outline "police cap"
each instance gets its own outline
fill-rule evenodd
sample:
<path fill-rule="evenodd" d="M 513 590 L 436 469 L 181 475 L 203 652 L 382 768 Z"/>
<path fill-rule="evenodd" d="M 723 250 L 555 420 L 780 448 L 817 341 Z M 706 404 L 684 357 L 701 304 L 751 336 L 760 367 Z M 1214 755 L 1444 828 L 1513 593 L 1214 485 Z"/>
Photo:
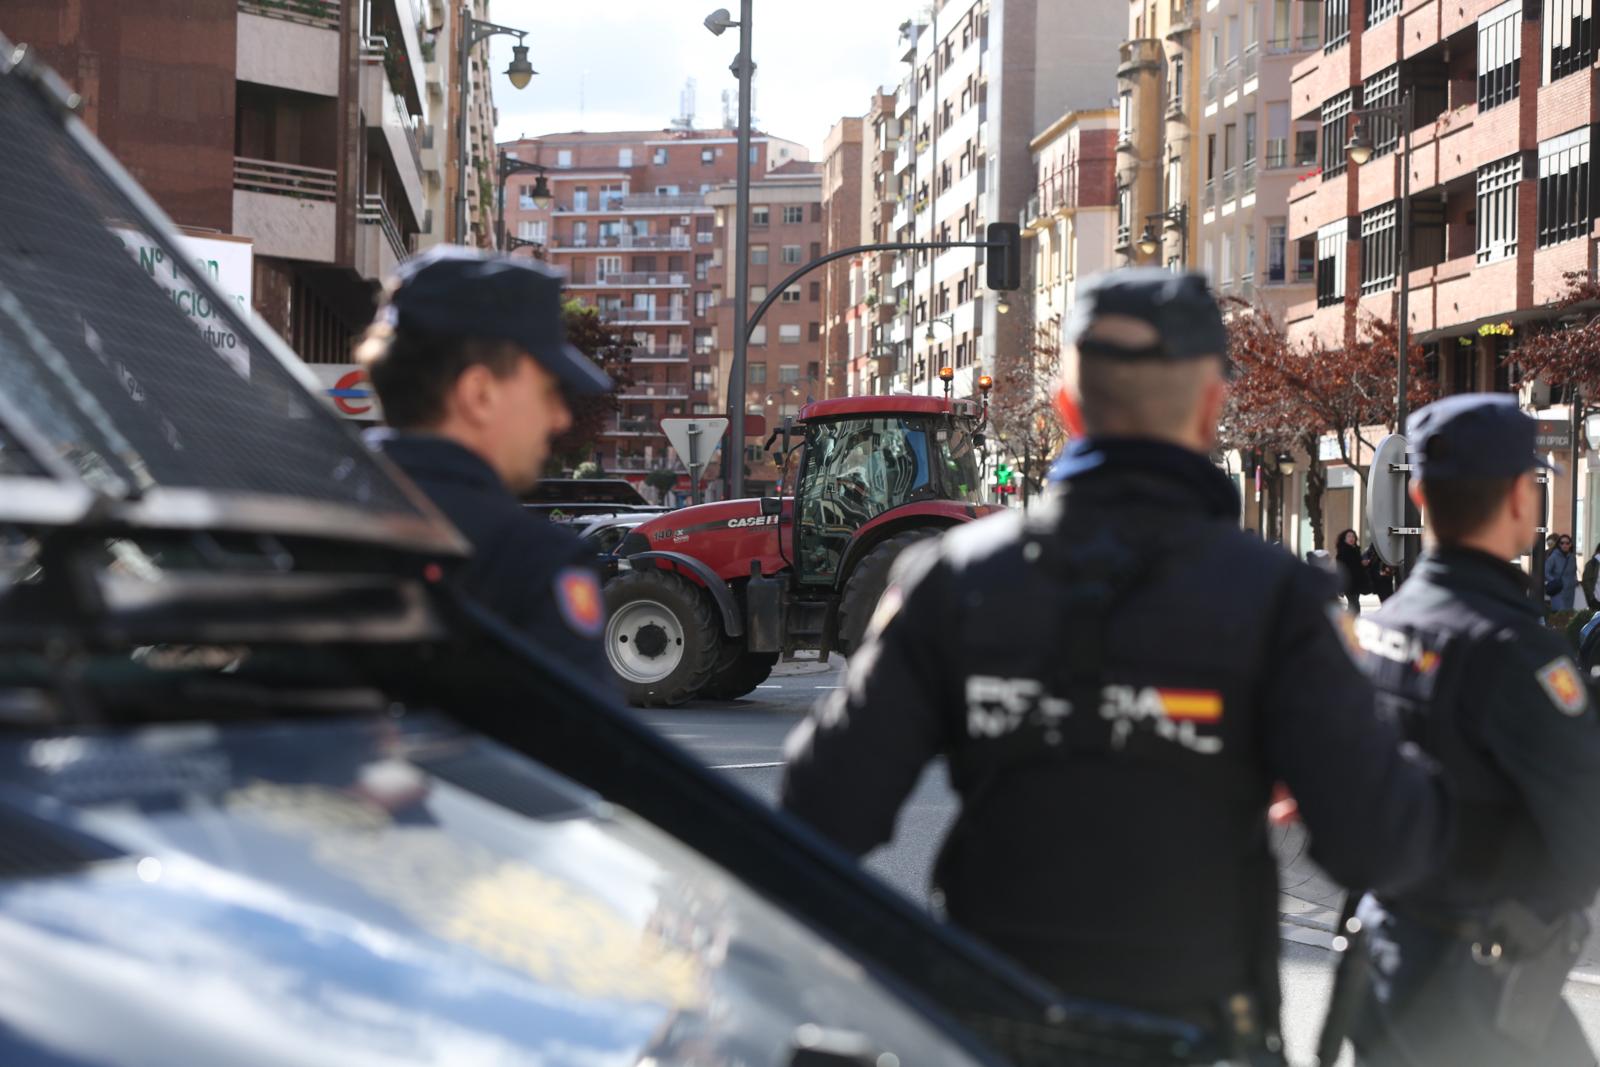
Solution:
<path fill-rule="evenodd" d="M 574 394 L 599 394 L 614 388 L 611 380 L 593 361 L 566 340 L 562 310 L 562 288 L 560 276 L 530 261 L 443 243 L 406 260 L 398 268 L 386 312 L 392 325 L 442 335 L 506 340 L 522 348 Z"/>
<path fill-rule="evenodd" d="M 1155 267 L 1134 267 L 1098 274 L 1079 287 L 1067 331 L 1067 339 L 1086 355 L 1125 360 L 1153 359 L 1175 361 L 1226 354 L 1226 334 L 1219 306 L 1210 293 L 1203 276 L 1192 272 L 1178 273 Z M 1160 336 L 1156 343 L 1145 347 L 1130 347 L 1085 337 L 1096 318 L 1111 316 L 1130 316 L 1152 325 Z"/>
<path fill-rule="evenodd" d="M 1450 396 L 1425 406 L 1410 416 L 1407 426 L 1408 447 L 1421 479 L 1487 479 L 1512 478 L 1534 468 L 1555 468 L 1536 453 L 1537 422 L 1518 408 L 1514 398 L 1503 394 L 1467 393 Z"/>

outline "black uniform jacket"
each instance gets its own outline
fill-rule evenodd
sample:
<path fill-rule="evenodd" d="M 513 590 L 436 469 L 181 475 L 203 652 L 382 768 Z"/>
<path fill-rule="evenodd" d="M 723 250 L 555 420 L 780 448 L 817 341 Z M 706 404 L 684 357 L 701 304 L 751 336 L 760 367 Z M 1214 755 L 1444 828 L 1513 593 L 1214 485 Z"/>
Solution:
<path fill-rule="evenodd" d="M 482 458 L 451 440 L 430 434 L 369 431 L 368 441 L 405 472 L 473 545 L 473 555 L 452 577 L 469 594 L 600 685 L 613 686 L 613 675 L 603 649 L 604 607 L 593 555 L 574 534 L 526 511 Z"/>
<path fill-rule="evenodd" d="M 847 682 L 791 736 L 782 803 L 850 851 L 860 854 L 890 838 L 896 813 L 927 761 L 944 754 L 963 807 L 934 875 L 950 916 L 1071 993 L 1170 1010 L 1205 1008 L 1240 990 L 1276 995 L 1278 887 L 1265 814 L 1274 781 L 1286 782 L 1298 800 L 1317 861 L 1346 885 L 1396 886 L 1418 876 L 1445 845 L 1447 820 L 1442 791 L 1426 763 L 1375 710 L 1373 693 L 1335 627 L 1331 579 L 1237 528 L 1239 500 L 1230 480 L 1197 453 L 1151 441 L 1085 441 L 1069 451 L 1053 501 L 1023 516 L 1012 512 L 963 526 L 902 559 L 862 648 L 850 661 Z M 1099 585 L 1115 592 L 1106 610 L 1081 591 Z"/>
<path fill-rule="evenodd" d="M 1378 894 L 1404 917 L 1469 919 L 1503 898 L 1518 899 L 1553 920 L 1559 913 L 1589 906 L 1600 882 L 1600 718 L 1588 682 L 1564 637 L 1541 624 L 1540 607 L 1526 596 L 1527 576 L 1516 567 L 1474 550 L 1451 548 L 1427 553 L 1394 597 L 1380 610 L 1355 624 L 1366 668 L 1410 735 L 1440 762 L 1458 805 L 1457 835 L 1446 864 L 1404 894 Z"/>

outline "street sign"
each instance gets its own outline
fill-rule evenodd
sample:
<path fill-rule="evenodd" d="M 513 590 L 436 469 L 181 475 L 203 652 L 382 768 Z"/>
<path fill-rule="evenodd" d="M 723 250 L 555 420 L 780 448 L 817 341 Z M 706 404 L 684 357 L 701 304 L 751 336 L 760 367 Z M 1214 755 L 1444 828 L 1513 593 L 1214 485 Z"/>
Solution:
<path fill-rule="evenodd" d="M 666 418 L 661 420 L 662 429 L 672 447 L 689 470 L 694 503 L 700 503 L 700 476 L 727 430 L 729 422 L 728 418 Z"/>
<path fill-rule="evenodd" d="M 1398 434 L 1390 434 L 1380 441 L 1375 451 L 1368 478 L 1367 519 L 1373 545 L 1379 557 L 1389 566 L 1400 566 L 1403 561 L 1404 537 L 1420 534 L 1420 528 L 1408 525 L 1407 490 L 1409 478 L 1405 438 Z"/>
<path fill-rule="evenodd" d="M 1569 453 L 1572 447 L 1572 425 L 1568 419 L 1539 419 L 1536 440 L 1536 450 L 1541 452 L 1550 451 L 1561 453 Z"/>

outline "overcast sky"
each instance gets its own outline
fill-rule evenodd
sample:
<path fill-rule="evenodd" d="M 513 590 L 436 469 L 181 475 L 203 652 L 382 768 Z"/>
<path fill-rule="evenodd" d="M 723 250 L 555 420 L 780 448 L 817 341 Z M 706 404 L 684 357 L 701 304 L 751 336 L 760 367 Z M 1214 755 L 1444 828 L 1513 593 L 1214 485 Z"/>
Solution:
<path fill-rule="evenodd" d="M 702 26 L 704 17 L 723 5 L 738 15 L 736 0 L 493 0 L 491 12 L 494 22 L 529 31 L 530 60 L 539 73 L 525 90 L 514 90 L 502 73 L 495 78 L 494 97 L 500 112 L 498 140 L 575 130 L 661 129 L 679 114 L 685 79 L 696 79 L 696 127 L 721 125 L 723 90 L 730 92 L 730 112 L 737 115 L 736 83 L 728 68 L 738 51 L 737 28 L 715 37 Z M 755 116 L 760 129 L 807 145 L 817 160 L 828 129 L 840 116 L 865 114 L 874 88 L 895 81 L 897 26 L 915 7 L 913 0 L 756 0 L 754 18 Z M 510 60 L 513 37 L 494 38 L 494 69 L 502 72 Z"/>

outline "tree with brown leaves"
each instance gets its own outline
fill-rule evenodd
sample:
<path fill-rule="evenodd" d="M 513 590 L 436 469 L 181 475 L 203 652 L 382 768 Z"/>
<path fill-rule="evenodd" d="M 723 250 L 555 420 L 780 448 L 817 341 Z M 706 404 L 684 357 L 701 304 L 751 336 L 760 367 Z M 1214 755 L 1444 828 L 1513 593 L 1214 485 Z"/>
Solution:
<path fill-rule="evenodd" d="M 548 472 L 558 475 L 562 471 L 594 459 L 595 447 L 600 434 L 620 408 L 616 393 L 632 381 L 630 370 L 632 348 L 623 344 L 611 325 L 602 320 L 597 309 L 569 299 L 563 306 L 564 322 L 568 341 L 599 365 L 619 387 L 616 391 L 598 396 L 568 397 L 573 419 L 568 431 L 552 442 Z"/>
<path fill-rule="evenodd" d="M 1065 435 L 1054 405 L 1054 394 L 1059 380 L 1061 348 L 1055 323 L 1034 326 L 1025 343 L 1014 350 L 1002 350 L 996 356 L 993 387 L 989 407 L 991 433 L 1022 478 L 1022 501 L 1025 505 L 1032 494 L 1042 490 L 1050 466 L 1064 445 Z"/>
<path fill-rule="evenodd" d="M 1600 284 L 1585 272 L 1568 272 L 1564 276 L 1568 288 L 1555 307 L 1570 312 L 1558 327 L 1527 333 L 1521 343 L 1508 357 L 1517 363 L 1525 376 L 1540 379 L 1553 386 L 1575 386 L 1583 397 L 1592 400 L 1600 397 L 1600 319 L 1592 311 L 1600 301 Z"/>

